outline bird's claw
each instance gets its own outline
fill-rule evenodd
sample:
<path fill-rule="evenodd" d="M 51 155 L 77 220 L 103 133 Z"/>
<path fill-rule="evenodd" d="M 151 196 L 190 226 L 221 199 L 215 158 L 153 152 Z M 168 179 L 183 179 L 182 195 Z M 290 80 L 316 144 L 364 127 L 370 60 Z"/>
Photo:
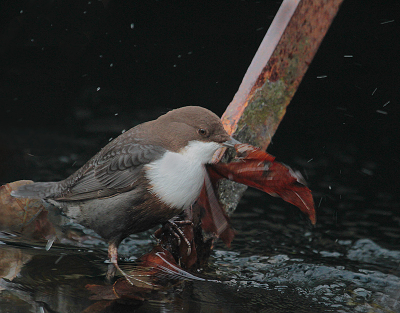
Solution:
<path fill-rule="evenodd" d="M 193 225 L 193 222 L 189 220 L 177 220 L 171 219 L 166 224 L 172 232 L 178 242 L 178 246 L 182 245 L 181 244 L 181 238 L 183 239 L 187 246 L 187 256 L 188 256 L 192 253 L 191 245 L 190 241 L 187 238 L 183 232 L 178 226 L 178 224 L 181 225 Z"/>

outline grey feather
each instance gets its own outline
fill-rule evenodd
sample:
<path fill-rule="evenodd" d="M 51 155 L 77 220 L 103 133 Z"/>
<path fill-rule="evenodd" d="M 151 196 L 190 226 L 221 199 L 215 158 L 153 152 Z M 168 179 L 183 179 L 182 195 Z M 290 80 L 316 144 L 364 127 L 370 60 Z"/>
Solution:
<path fill-rule="evenodd" d="M 122 145 L 118 144 L 111 146 L 106 146 L 80 169 L 68 178 L 60 182 L 36 183 L 22 186 L 12 194 L 17 197 L 45 199 L 52 199 L 60 201 L 67 201 L 86 200 L 96 198 L 108 197 L 130 189 L 138 179 L 145 164 L 147 164 L 161 157 L 166 150 L 160 146 L 150 145 L 143 145 L 135 143 Z"/>
<path fill-rule="evenodd" d="M 20 186 L 18 189 L 11 192 L 11 195 L 18 198 L 25 198 L 42 199 L 46 198 L 50 195 L 52 194 L 61 192 L 61 190 L 60 186 L 58 182 L 40 182 L 36 183 Z"/>

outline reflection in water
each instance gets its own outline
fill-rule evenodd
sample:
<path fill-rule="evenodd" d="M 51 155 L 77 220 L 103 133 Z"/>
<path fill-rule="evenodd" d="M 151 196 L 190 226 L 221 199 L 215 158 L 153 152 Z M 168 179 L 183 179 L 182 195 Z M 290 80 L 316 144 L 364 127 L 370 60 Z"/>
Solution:
<path fill-rule="evenodd" d="M 25 240 L 17 241 L 14 235 L 11 242 L 3 233 L 1 240 L 12 244 L 1 245 L 0 249 L 1 259 L 0 272 L 2 277 L 0 281 L 1 292 L 0 303 L 0 312 L 21 312 L 25 312 L 24 308 L 29 308 L 25 311 L 39 312 L 39 308 L 43 307 L 45 312 L 80 312 L 84 306 L 90 306 L 89 294 L 84 287 L 86 282 L 92 278 L 100 275 L 103 255 L 94 253 L 93 250 L 81 250 L 70 248 L 53 247 L 49 252 L 45 250 L 44 242 L 41 246 L 31 245 Z"/>
<path fill-rule="evenodd" d="M 33 246 L 29 247 L 25 241 L 26 245 L 22 248 L 13 247 L 9 245 L 3 245 L 1 250 L 5 260 L 9 262 L 10 266 L 2 265 L 2 273 L 5 273 L 1 281 L 2 290 L 1 295 L 1 311 L 6 308 L 7 312 L 37 311 L 42 308 L 44 312 L 79 312 L 86 309 L 90 312 L 101 312 L 105 310 L 112 312 L 119 312 L 123 309 L 137 308 L 139 312 L 174 312 L 178 311 L 191 312 L 203 311 L 212 312 L 241 312 L 245 310 L 255 311 L 270 307 L 273 312 L 287 312 L 297 307 L 297 312 L 308 312 L 312 307 L 314 312 L 319 312 L 318 305 L 298 294 L 296 290 L 292 289 L 283 294 L 279 289 L 258 288 L 262 286 L 242 285 L 231 280 L 226 282 L 213 282 L 191 281 L 173 285 L 157 292 L 152 292 L 146 295 L 146 302 L 135 299 L 115 302 L 89 301 L 90 293 L 84 288 L 88 284 L 104 284 L 104 274 L 106 267 L 102 260 L 106 257 L 105 253 L 89 250 L 84 250 L 55 246 L 49 251 L 45 251 L 44 247 Z M 2 306 L 12 299 L 13 306 Z M 2 238 L 6 242 L 8 238 Z"/>
<path fill-rule="evenodd" d="M 31 255 L 22 251 L 22 250 L 15 248 L 4 246 L 0 251 L 0 277 L 7 280 L 11 281 L 19 274 L 21 270 L 23 265 L 31 259 Z"/>

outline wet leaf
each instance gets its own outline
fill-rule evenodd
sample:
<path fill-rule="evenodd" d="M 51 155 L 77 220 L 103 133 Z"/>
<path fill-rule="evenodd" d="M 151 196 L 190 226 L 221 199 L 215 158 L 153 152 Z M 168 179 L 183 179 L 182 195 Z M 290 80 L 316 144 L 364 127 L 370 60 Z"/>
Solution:
<path fill-rule="evenodd" d="M 307 186 L 303 178 L 299 172 L 295 172 L 289 167 L 275 161 L 276 158 L 259 149 L 248 144 L 236 144 L 235 148 L 237 152 L 237 162 L 211 164 L 207 169 L 211 176 L 218 176 L 259 189 L 273 196 L 279 196 L 284 200 L 298 207 L 304 213 L 308 216 L 312 224 L 316 224 L 316 218 L 313 199 L 311 191 Z"/>
<path fill-rule="evenodd" d="M 205 182 L 202 189 L 199 199 L 197 200 L 197 204 L 201 206 L 205 211 L 201 221 L 202 223 L 202 229 L 207 233 L 212 233 L 215 237 L 219 238 L 229 247 L 234 237 L 235 233 L 230 224 L 229 218 L 224 209 L 220 205 L 216 195 L 216 189 L 217 183 L 221 176 L 215 174 L 217 173 L 209 168 L 209 167 L 205 178 Z"/>

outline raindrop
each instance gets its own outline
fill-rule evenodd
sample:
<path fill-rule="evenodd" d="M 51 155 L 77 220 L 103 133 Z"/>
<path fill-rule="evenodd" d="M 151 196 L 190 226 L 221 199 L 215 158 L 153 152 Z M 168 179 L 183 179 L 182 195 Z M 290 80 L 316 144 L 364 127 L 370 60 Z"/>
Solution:
<path fill-rule="evenodd" d="M 97 87 L 96 91 L 98 91 L 102 88 L 99 87 Z"/>
<path fill-rule="evenodd" d="M 367 175 L 372 176 L 373 175 L 373 171 L 369 169 L 365 168 L 363 168 L 362 167 L 361 172 Z"/>
<path fill-rule="evenodd" d="M 110 63 L 110 67 L 113 67 L 115 65 L 112 63 Z"/>
<path fill-rule="evenodd" d="M 55 262 L 55 264 L 58 264 L 64 256 L 63 254 L 61 255 L 60 256 Z"/>
<path fill-rule="evenodd" d="M 130 26 L 131 29 L 135 28 L 134 27 L 134 23 L 131 23 Z"/>

